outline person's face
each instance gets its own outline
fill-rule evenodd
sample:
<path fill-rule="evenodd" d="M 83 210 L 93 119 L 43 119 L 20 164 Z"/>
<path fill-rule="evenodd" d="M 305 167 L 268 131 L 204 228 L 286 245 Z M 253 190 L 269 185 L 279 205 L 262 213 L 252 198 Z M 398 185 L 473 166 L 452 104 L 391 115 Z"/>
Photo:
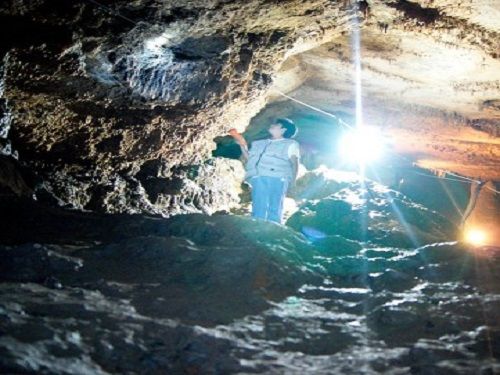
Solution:
<path fill-rule="evenodd" d="M 287 129 L 282 128 L 281 124 L 271 124 L 268 130 L 271 135 L 276 138 L 282 137 L 286 130 Z"/>

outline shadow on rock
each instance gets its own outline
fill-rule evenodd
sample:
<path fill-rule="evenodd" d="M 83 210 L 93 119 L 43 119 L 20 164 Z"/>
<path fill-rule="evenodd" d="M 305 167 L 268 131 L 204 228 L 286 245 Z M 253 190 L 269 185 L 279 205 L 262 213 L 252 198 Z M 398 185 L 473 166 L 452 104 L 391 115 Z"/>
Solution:
<path fill-rule="evenodd" d="M 244 217 L 228 216 L 208 216 L 199 214 L 179 216 L 165 221 L 164 236 L 146 235 L 98 244 L 78 246 L 28 244 L 2 249 L 8 260 L 0 267 L 4 281 L 31 282 L 95 289 L 110 296 L 129 299 L 138 312 L 147 316 L 175 318 L 187 322 L 204 325 L 222 324 L 243 316 L 256 313 L 270 307 L 271 301 L 279 301 L 294 293 L 301 285 L 309 283 L 317 284 L 323 281 L 325 274 L 320 264 L 314 263 L 315 250 L 303 237 L 286 227 Z"/>

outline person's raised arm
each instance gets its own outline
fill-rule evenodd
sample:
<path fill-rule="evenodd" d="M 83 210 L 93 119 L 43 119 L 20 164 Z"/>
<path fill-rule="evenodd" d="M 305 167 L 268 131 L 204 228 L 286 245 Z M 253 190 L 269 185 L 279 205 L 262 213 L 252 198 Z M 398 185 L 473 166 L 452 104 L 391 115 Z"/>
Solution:
<path fill-rule="evenodd" d="M 230 129 L 229 133 L 240 147 L 242 154 L 242 160 L 244 164 L 248 161 L 249 155 L 248 146 L 246 141 L 240 133 L 238 133 L 236 129 Z"/>

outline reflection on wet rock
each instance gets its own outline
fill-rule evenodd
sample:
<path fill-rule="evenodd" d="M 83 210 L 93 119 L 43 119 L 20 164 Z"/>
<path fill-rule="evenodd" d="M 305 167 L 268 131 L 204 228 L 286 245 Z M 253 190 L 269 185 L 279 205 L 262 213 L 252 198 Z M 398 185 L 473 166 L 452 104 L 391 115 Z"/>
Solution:
<path fill-rule="evenodd" d="M 468 374 L 474 371 L 493 373 L 498 370 L 500 292 L 499 285 L 500 265 L 498 253 L 474 249 L 456 242 L 445 242 L 410 248 L 355 241 L 330 232 L 321 238 L 313 231 L 299 233 L 288 227 L 240 216 L 191 214 L 176 216 L 166 220 L 142 216 L 84 214 L 51 209 L 45 211 L 36 206 L 30 210 L 38 224 L 30 234 L 23 237 L 11 233 L 9 245 L 0 247 L 4 260 L 0 267 L 0 367 L 8 373 L 149 373 L 308 373 L 352 373 L 353 368 L 362 368 L 365 373 L 427 373 Z M 436 220 L 434 214 L 409 206 L 424 218 Z M 398 204 L 409 204 L 402 196 Z"/>
<path fill-rule="evenodd" d="M 371 181 L 367 181 L 363 184 L 354 182 L 334 193 L 322 198 L 305 202 L 298 211 L 288 219 L 287 224 L 293 228 L 306 234 L 313 228 L 316 232 L 316 238 L 320 235 L 326 236 L 339 235 L 348 239 L 371 243 L 383 246 L 408 247 L 416 247 L 427 243 L 440 242 L 453 237 L 456 230 L 455 226 L 440 214 L 410 200 L 402 194 Z"/>

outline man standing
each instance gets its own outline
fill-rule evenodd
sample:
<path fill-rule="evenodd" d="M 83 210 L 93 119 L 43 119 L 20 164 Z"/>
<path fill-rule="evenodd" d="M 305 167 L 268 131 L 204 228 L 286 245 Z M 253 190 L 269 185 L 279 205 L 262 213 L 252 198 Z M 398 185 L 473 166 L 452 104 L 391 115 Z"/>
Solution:
<path fill-rule="evenodd" d="M 298 142 L 292 139 L 296 134 L 297 128 L 291 120 L 284 118 L 279 118 L 269 126 L 268 131 L 272 137 L 268 139 L 253 141 L 249 151 L 243 138 L 233 130 L 230 133 L 241 147 L 246 168 L 245 180 L 252 186 L 252 216 L 258 218 L 281 223 L 283 210 L 284 199 L 287 191 L 295 182 L 297 176 L 300 153 Z"/>

